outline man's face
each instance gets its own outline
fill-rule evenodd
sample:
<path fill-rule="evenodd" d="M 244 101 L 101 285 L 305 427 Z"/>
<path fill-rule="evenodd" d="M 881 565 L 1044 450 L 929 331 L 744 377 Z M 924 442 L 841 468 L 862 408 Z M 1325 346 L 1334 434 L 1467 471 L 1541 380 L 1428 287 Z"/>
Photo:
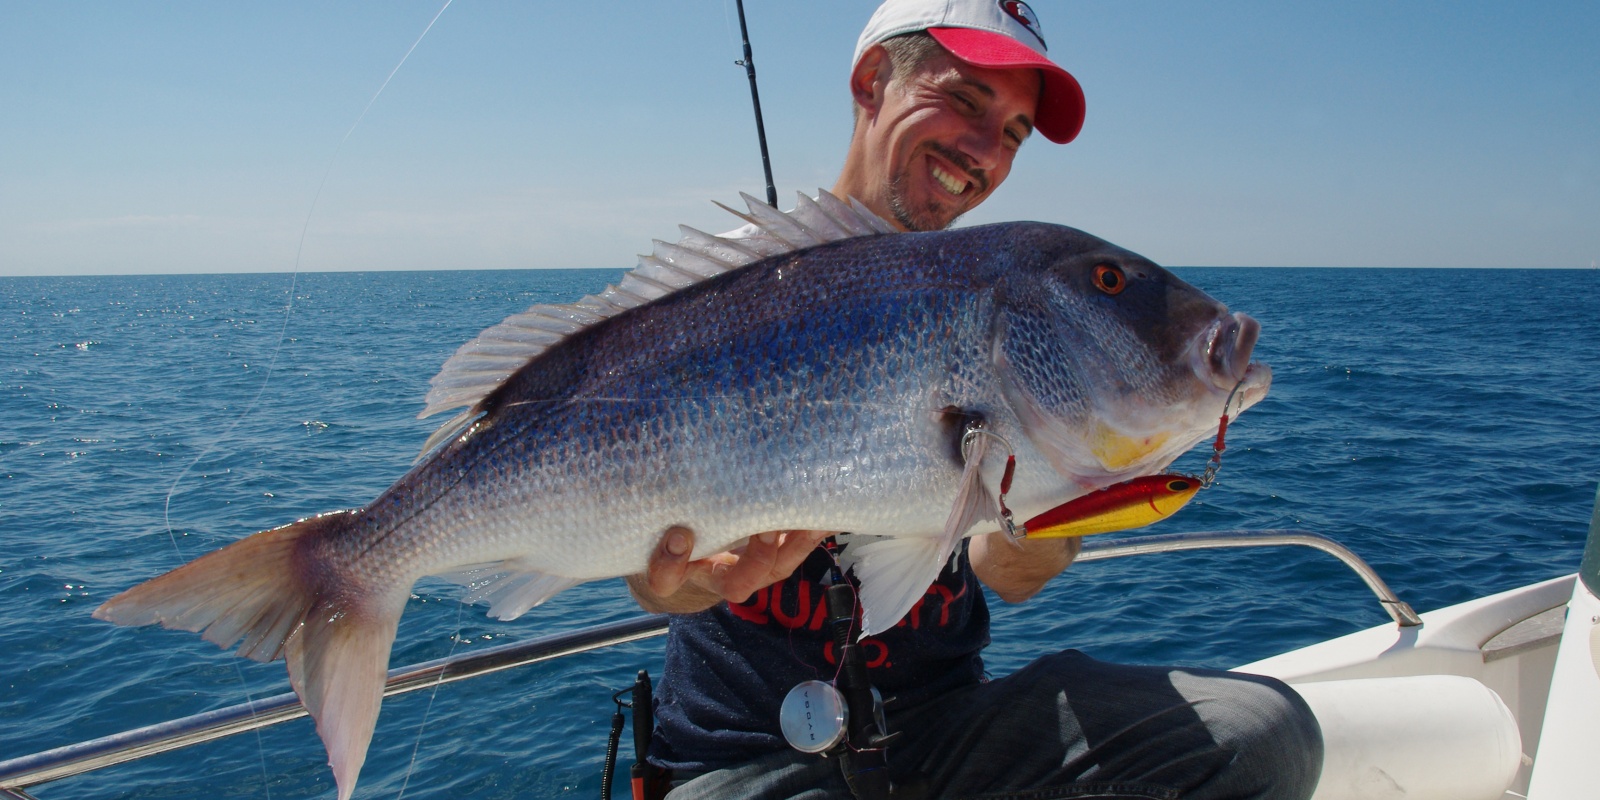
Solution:
<path fill-rule="evenodd" d="M 946 53 L 929 59 L 906 75 L 895 75 L 886 88 L 882 105 L 869 123 L 867 169 L 882 173 L 871 175 L 867 183 L 885 194 L 881 199 L 898 222 L 909 230 L 941 230 L 988 197 L 1006 178 L 1019 146 L 1031 134 L 1041 78 L 1034 69 L 988 69 L 969 65 Z"/>

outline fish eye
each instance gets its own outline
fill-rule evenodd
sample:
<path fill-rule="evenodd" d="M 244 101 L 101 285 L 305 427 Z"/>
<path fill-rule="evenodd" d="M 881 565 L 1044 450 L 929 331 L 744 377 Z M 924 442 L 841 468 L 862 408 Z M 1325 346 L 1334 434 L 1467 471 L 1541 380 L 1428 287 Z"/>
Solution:
<path fill-rule="evenodd" d="M 1115 266 L 1102 264 L 1095 267 L 1094 276 L 1094 286 L 1109 295 L 1116 295 L 1122 292 L 1126 285 L 1126 279 L 1121 269 Z"/>
<path fill-rule="evenodd" d="M 1181 479 L 1175 479 L 1167 483 L 1167 490 L 1174 492 L 1179 492 L 1187 490 L 1191 485 L 1187 480 Z"/>

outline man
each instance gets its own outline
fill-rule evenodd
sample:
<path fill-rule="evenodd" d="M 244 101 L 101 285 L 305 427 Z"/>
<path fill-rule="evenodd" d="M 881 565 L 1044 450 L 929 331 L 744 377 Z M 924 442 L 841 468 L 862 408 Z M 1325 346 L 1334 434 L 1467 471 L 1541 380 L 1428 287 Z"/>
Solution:
<path fill-rule="evenodd" d="M 1013 542 L 998 532 L 971 538 L 953 568 L 946 569 L 899 626 L 864 640 L 871 680 L 884 694 L 890 730 L 903 732 L 888 753 L 890 772 L 900 786 L 920 784 L 933 796 L 1288 798 L 1309 797 L 1321 765 L 1321 735 L 1302 700 L 1278 681 L 1216 672 L 1103 664 L 1071 651 L 1042 658 L 1012 676 L 985 682 L 980 652 L 988 642 L 988 612 L 979 581 L 1008 603 L 1025 601 L 1068 566 L 1078 552 L 1078 539 Z M 657 694 L 657 729 L 650 760 L 672 771 L 675 797 L 771 798 L 849 796 L 836 760 L 790 750 L 779 735 L 778 709 L 785 692 L 802 681 L 835 677 L 819 584 L 835 563 L 820 531 L 761 533 L 735 552 L 689 562 L 694 533 L 675 528 L 665 533 L 648 572 L 628 581 L 645 610 L 672 613 L 666 672 Z M 1019 147 L 1036 131 L 1059 144 L 1073 140 L 1082 124 L 1085 103 L 1075 78 L 1048 59 L 1037 19 L 1025 4 L 1012 0 L 889 0 L 877 11 L 861 36 L 849 81 L 856 114 L 850 147 L 834 195 L 854 198 L 907 231 L 940 230 L 988 197 L 1005 180 Z"/>

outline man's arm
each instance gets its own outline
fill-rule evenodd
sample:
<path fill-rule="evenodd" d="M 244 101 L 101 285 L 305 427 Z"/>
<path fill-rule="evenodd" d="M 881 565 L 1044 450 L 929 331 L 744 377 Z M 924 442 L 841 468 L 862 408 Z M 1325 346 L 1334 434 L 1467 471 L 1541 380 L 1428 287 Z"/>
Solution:
<path fill-rule="evenodd" d="M 694 533 L 687 528 L 673 527 L 664 533 L 645 573 L 626 577 L 626 581 L 635 599 L 644 610 L 653 613 L 694 613 L 705 610 L 724 600 L 735 603 L 743 602 L 760 589 L 787 578 L 831 532 L 819 531 L 787 531 L 762 533 L 751 537 L 743 546 L 699 560 L 689 560 L 693 547 Z"/>
<path fill-rule="evenodd" d="M 1052 578 L 1064 571 L 1076 557 L 1081 547 L 1080 537 L 1052 539 L 1013 541 L 1002 531 L 974 537 L 969 547 L 968 555 L 976 576 L 1006 602 L 1019 603 L 1032 597 Z"/>

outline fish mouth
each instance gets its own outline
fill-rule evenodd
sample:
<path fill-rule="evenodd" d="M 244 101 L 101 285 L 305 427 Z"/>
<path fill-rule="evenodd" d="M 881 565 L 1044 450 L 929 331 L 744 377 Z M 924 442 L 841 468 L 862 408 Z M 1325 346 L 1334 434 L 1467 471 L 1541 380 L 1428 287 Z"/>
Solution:
<path fill-rule="evenodd" d="M 1246 394 L 1263 395 L 1271 376 L 1270 366 L 1249 360 L 1260 335 L 1260 324 L 1250 316 L 1239 312 L 1234 312 L 1215 321 L 1202 338 L 1203 347 L 1199 348 L 1197 369 L 1217 389 L 1230 392 L 1242 386 Z"/>

